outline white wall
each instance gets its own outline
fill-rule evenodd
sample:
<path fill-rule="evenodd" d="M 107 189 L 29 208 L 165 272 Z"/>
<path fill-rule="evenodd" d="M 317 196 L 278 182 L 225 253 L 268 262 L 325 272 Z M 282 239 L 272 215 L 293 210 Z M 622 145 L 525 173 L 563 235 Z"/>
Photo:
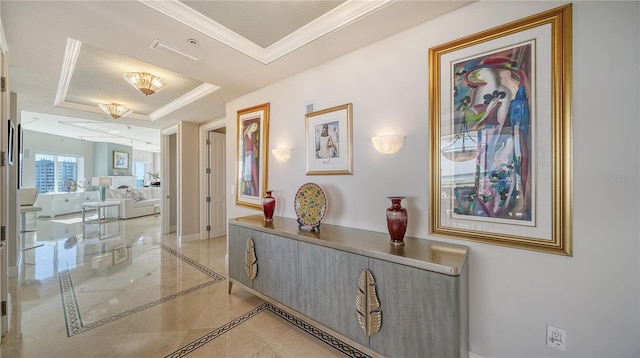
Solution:
<path fill-rule="evenodd" d="M 635 2 L 575 2 L 573 8 L 573 123 L 574 147 L 573 258 L 438 237 L 428 236 L 428 117 L 428 48 L 564 4 L 556 2 L 503 2 L 481 1 L 278 83 L 229 102 L 227 106 L 227 186 L 235 185 L 236 161 L 236 110 L 267 102 L 271 103 L 269 147 L 293 146 L 292 158 L 284 164 L 269 158 L 268 187 L 275 190 L 277 201 L 276 215 L 294 218 L 293 198 L 297 189 L 306 182 L 317 182 L 327 191 L 329 206 L 326 223 L 386 232 L 385 212 L 390 194 L 404 194 L 409 212 L 409 236 L 465 244 L 470 247 L 470 351 L 484 357 L 605 357 L 640 356 L 639 194 L 640 170 L 638 135 L 639 89 L 639 4 Z M 316 110 L 352 102 L 354 110 L 353 125 L 354 175 L 305 176 L 305 103 L 315 100 Z M 406 146 L 391 157 L 377 154 L 370 143 L 371 136 L 383 133 L 406 134 Z M 567 329 L 567 353 L 545 346 L 545 324 Z M 260 212 L 235 206 L 235 197 L 228 188 L 228 214 L 230 218 Z"/>

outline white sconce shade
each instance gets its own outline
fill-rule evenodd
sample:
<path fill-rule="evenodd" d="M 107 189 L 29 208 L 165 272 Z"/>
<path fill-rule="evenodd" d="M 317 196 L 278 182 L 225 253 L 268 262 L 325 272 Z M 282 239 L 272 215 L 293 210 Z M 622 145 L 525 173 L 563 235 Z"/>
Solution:
<path fill-rule="evenodd" d="M 373 145 L 378 152 L 385 154 L 391 154 L 396 152 L 400 150 L 403 146 L 405 142 L 405 136 L 401 135 L 384 135 L 380 136 L 376 136 L 372 137 L 372 141 Z"/>
<path fill-rule="evenodd" d="M 291 149 L 289 148 L 275 148 L 273 149 L 272 150 L 272 154 L 276 160 L 280 161 L 281 162 L 285 162 L 289 160 L 291 153 Z"/>

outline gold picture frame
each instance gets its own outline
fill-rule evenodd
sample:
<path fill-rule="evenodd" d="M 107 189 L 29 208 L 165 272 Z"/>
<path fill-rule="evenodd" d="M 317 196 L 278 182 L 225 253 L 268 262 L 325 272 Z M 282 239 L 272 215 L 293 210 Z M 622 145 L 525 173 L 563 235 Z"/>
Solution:
<path fill-rule="evenodd" d="M 259 105 L 237 111 L 237 148 L 236 203 L 238 205 L 256 209 L 261 209 L 262 199 L 267 188 L 268 168 L 268 151 L 269 121 L 270 103 L 265 103 Z"/>
<path fill-rule="evenodd" d="M 114 149 L 113 154 L 113 168 L 116 169 L 128 169 L 129 167 L 129 153 L 120 151 L 115 151 Z"/>
<path fill-rule="evenodd" d="M 352 103 L 342 105 L 333 107 L 315 112 L 309 113 L 305 115 L 305 121 L 307 170 L 306 175 L 329 175 L 352 174 Z"/>
<path fill-rule="evenodd" d="M 571 133 L 572 27 L 572 8 L 569 4 L 429 49 L 430 73 L 430 122 L 431 140 L 429 225 L 431 234 L 562 255 L 572 256 L 572 137 Z"/>

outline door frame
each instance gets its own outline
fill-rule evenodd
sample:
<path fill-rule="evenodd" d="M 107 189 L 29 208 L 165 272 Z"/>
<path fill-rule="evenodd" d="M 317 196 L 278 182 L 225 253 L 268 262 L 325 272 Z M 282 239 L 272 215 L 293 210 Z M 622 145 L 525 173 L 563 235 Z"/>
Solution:
<path fill-rule="evenodd" d="M 6 306 L 6 310 L 5 315 L 0 316 L 0 343 L 9 330 L 9 313 L 11 309 L 11 303 L 8 286 L 9 270 L 8 262 L 10 246 L 15 247 L 18 240 L 15 236 L 16 231 L 14 226 L 10 221 L 10 203 L 9 172 L 10 168 L 5 160 L 5 164 L 0 169 L 0 224 L 5 230 L 4 242 L 0 242 L 0 299 Z M 8 48 L 2 25 L 0 22 L 0 74 L 6 87 L 0 93 L 0 121 L 2 125 L 0 129 L 0 152 L 3 156 L 8 154 L 5 151 L 8 144 L 6 124 L 10 114 L 10 102 L 9 75 Z M 8 245 L 11 238 L 14 238 L 14 244 Z M 14 212 L 18 208 L 13 208 Z"/>
<path fill-rule="evenodd" d="M 207 155 L 201 155 L 199 165 L 200 181 L 199 185 L 200 189 L 200 216 L 199 220 L 200 234 L 200 239 L 208 239 L 206 230 L 204 229 L 207 222 L 207 215 L 205 194 L 207 191 L 206 169 L 207 165 Z M 226 119 L 225 117 L 200 125 L 199 130 L 199 152 L 204 154 L 206 150 L 206 145 L 207 133 L 210 131 L 225 127 L 227 126 Z M 223 179 L 226 179 L 226 173 L 222 173 Z"/>
<path fill-rule="evenodd" d="M 171 212 L 170 193 L 171 179 L 170 172 L 171 168 L 170 155 L 171 150 L 176 150 L 176 148 L 171 148 L 170 143 L 170 136 L 176 134 L 177 134 L 177 125 L 161 130 L 161 179 L 162 177 L 161 191 L 162 195 L 160 212 L 161 212 L 162 226 L 161 230 L 162 234 L 167 234 L 171 232 L 171 215 L 177 215 Z"/>

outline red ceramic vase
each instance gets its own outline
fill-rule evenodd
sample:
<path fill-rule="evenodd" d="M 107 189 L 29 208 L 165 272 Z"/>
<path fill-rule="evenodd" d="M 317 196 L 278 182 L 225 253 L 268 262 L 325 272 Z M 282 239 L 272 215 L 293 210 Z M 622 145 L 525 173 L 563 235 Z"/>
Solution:
<path fill-rule="evenodd" d="M 407 226 L 408 218 L 406 209 L 401 206 L 401 201 L 405 198 L 401 196 L 388 197 L 393 205 L 386 210 L 387 224 L 391 240 L 390 245 L 395 248 L 399 248 L 404 246 L 404 241 L 403 241 Z"/>
<path fill-rule="evenodd" d="M 265 190 L 265 195 L 262 201 L 262 205 L 263 211 L 265 217 L 265 221 L 271 221 L 273 220 L 273 216 L 275 209 L 276 201 L 274 197 L 272 195 L 273 190 L 267 190 L 266 192 Z"/>

